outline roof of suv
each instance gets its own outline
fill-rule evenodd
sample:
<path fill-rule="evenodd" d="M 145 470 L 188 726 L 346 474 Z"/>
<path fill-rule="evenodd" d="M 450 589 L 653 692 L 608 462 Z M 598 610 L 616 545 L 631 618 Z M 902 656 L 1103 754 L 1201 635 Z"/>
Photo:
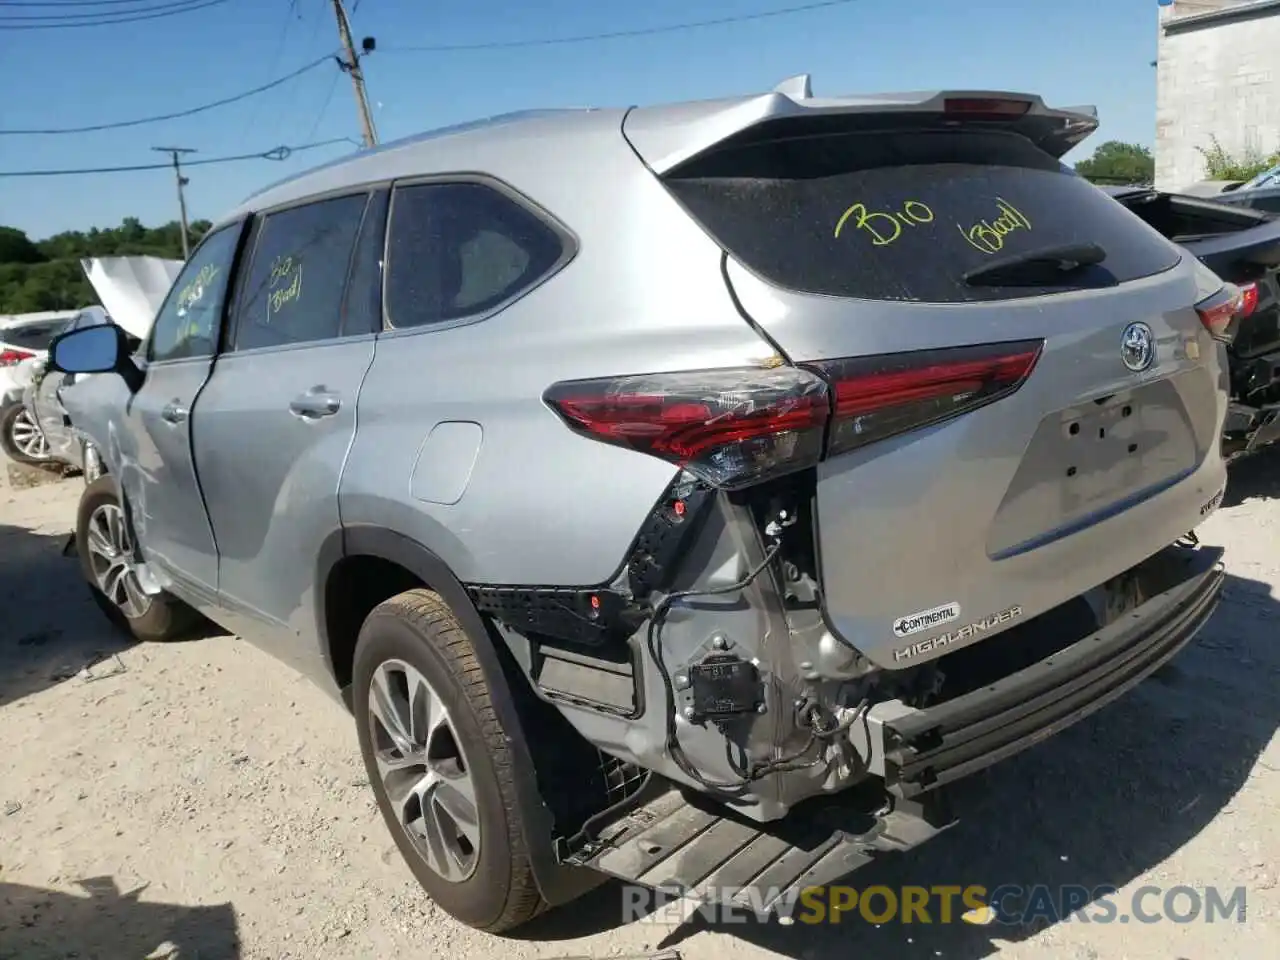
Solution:
<path fill-rule="evenodd" d="M 224 223 L 249 213 L 347 187 L 405 177 L 478 169 L 476 146 L 483 144 L 486 152 L 519 149 L 531 138 L 582 137 L 608 128 L 620 133 L 624 119 L 631 144 L 658 173 L 663 172 L 733 134 L 760 123 L 804 114 L 942 110 L 945 100 L 1018 100 L 1030 102 L 1029 115 L 1049 115 L 1062 124 L 1061 142 L 1065 148 L 1086 138 L 1097 126 L 1096 110 L 1091 107 L 1048 108 L 1038 95 L 990 90 L 939 90 L 814 98 L 807 74 L 784 80 L 770 91 L 717 99 L 677 102 L 644 107 L 539 109 L 513 112 L 431 130 L 337 159 L 259 190 L 218 223 Z"/>
<path fill-rule="evenodd" d="M 432 173 L 439 165 L 439 151 L 443 141 L 453 141 L 452 145 L 469 144 L 478 139 L 518 140 L 528 136 L 560 136 L 599 122 L 602 115 L 612 117 L 611 123 L 616 126 L 626 111 L 621 109 L 564 108 L 517 111 L 429 130 L 341 157 L 270 185 L 252 194 L 235 210 L 218 222 L 225 222 L 252 211 L 271 207 L 343 186 Z"/>

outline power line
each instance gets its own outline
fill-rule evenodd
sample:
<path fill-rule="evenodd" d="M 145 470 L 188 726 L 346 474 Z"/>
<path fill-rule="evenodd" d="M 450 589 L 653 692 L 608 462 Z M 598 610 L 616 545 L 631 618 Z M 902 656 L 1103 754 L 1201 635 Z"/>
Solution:
<path fill-rule="evenodd" d="M 443 53 L 573 44 L 653 35 L 774 18 L 849 5 L 859 0 L 817 0 L 807 3 L 753 13 L 650 27 L 585 34 L 522 40 L 481 42 L 474 43 L 395 46 L 380 48 L 380 52 L 396 53 L 419 52 Z"/>
<path fill-rule="evenodd" d="M 271 78 L 275 75 L 280 65 L 282 56 L 291 25 L 297 14 L 297 0 L 288 0 L 283 26 L 278 35 L 277 40 L 266 75 Z M 258 101 L 251 112 L 245 128 L 249 130 L 255 129 L 261 106 L 261 101 Z"/>
<path fill-rule="evenodd" d="M 295 85 L 285 96 L 278 114 L 291 120 L 295 119 L 294 107 L 297 103 L 301 85 Z M 312 26 L 307 39 L 302 49 L 307 50 L 315 48 L 317 38 L 319 35 L 320 29 L 327 16 L 323 11 L 312 20 Z M 286 126 L 282 123 L 280 130 L 283 135 Z M 313 134 L 309 134 L 305 139 L 310 140 Z M 335 77 L 341 76 L 340 68 Z M 289 124 L 289 128 L 293 130 L 294 124 Z M 322 5 L 325 0 L 318 0 Z M 301 10 L 298 18 L 302 19 Z M 336 78 L 333 85 L 336 86 Z"/>
<path fill-rule="evenodd" d="M 308 139 L 316 134 L 322 121 L 326 114 L 336 89 L 340 73 L 335 73 L 321 107 L 307 135 Z"/>
<path fill-rule="evenodd" d="M 40 129 L 0 129 L 0 135 L 49 135 L 76 134 L 131 127 L 186 117 L 243 100 L 279 86 L 333 59 L 334 54 L 327 54 L 291 72 L 267 83 L 235 95 L 188 109 L 168 114 L 80 127 Z"/>
<path fill-rule="evenodd" d="M 63 9 L 71 7 L 118 6 L 125 4 L 139 5 L 149 0 L 0 0 L 0 7 L 45 7 L 57 9 Z"/>
<path fill-rule="evenodd" d="M 274 161 L 282 161 L 289 158 L 292 154 L 345 142 L 358 147 L 359 143 L 351 138 L 342 137 L 294 146 L 281 145 L 267 151 L 186 161 L 181 166 L 187 167 L 236 162 L 254 159 L 264 159 Z M 172 163 L 152 163 L 109 167 L 5 171 L 0 171 L 0 177 L 45 177 L 132 172 L 161 169 L 172 169 Z"/>
<path fill-rule="evenodd" d="M 638 29 L 547 38 L 465 44 L 396 47 L 384 48 L 390 52 L 452 52 L 581 43 L 657 34 L 786 16 L 851 4 L 857 0 L 817 0 L 805 4 L 746 14 Z M 244 100 L 275 88 L 329 61 L 333 55 L 326 54 L 288 74 L 236 95 L 173 113 L 124 121 L 76 127 L 40 129 L 0 129 L 0 135 L 53 135 L 76 134 L 131 127 L 186 117 Z M 313 40 L 322 18 L 317 18 L 313 27 Z M 221 3 L 227 0 L 198 0 L 203 3 Z"/>
<path fill-rule="evenodd" d="M 136 7 L 130 10 L 74 13 L 51 15 L 31 15 L 0 18 L 0 30 L 15 31 L 23 30 L 62 29 L 132 23 L 169 17 L 201 10 L 229 2 L 229 0 L 177 0 L 159 6 L 147 7 Z"/>

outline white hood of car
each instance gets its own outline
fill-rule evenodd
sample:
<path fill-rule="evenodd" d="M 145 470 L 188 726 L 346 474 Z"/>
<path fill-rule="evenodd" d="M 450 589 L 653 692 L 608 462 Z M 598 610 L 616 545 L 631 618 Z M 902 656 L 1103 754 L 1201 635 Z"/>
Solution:
<path fill-rule="evenodd" d="M 180 260 L 172 260 L 149 256 L 123 256 L 118 257 L 83 258 L 81 264 L 102 305 L 114 323 L 139 339 L 145 339 L 149 332 L 155 316 L 184 263 Z"/>

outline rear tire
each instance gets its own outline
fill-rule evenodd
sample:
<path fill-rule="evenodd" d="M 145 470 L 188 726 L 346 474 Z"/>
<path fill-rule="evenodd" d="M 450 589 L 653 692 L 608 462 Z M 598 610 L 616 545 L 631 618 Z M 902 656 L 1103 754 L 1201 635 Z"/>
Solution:
<path fill-rule="evenodd" d="M 30 465 L 44 465 L 52 461 L 38 426 L 31 418 L 22 402 L 14 402 L 0 410 L 0 445 L 8 457 L 15 462 Z"/>
<path fill-rule="evenodd" d="M 108 618 L 119 627 L 143 642 L 162 642 L 184 638 L 199 621 L 199 615 L 179 599 L 165 592 L 155 595 L 144 594 L 133 568 L 133 550 L 113 476 L 104 476 L 87 485 L 81 497 L 76 524 L 76 545 L 82 572 L 95 602 Z"/>
<path fill-rule="evenodd" d="M 353 667 L 353 701 L 361 750 L 377 804 L 401 854 L 425 891 L 443 910 L 469 927 L 500 934 L 528 922 L 545 908 L 532 872 L 525 824 L 515 794 L 513 760 L 502 725 L 493 709 L 489 687 L 469 637 L 442 599 L 427 589 L 415 589 L 391 598 L 372 610 L 359 633 Z"/>

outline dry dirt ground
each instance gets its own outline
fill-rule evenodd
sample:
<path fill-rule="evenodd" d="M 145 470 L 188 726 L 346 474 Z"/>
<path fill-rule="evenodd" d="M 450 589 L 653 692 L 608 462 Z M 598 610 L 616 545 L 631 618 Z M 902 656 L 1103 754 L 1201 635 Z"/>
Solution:
<path fill-rule="evenodd" d="M 133 646 L 107 628 L 79 581 L 75 561 L 60 554 L 81 482 L 74 478 L 24 491 L 0 485 L 0 943 L 0 958 L 368 958 L 372 957 L 525 958 L 606 957 L 675 949 L 687 960 L 984 958 L 1219 960 L 1280 955 L 1280 560 L 1280 456 L 1240 464 L 1225 506 L 1201 529 L 1206 540 L 1228 547 L 1230 580 L 1220 612 L 1174 666 L 1101 714 L 996 769 L 984 787 L 989 809 L 897 861 L 878 863 L 854 876 L 856 884 L 1110 884 L 1122 889 L 1117 904 L 1143 885 L 1246 888 L 1245 922 L 1124 924 L 1061 922 L 1024 928 L 861 923 L 856 917 L 837 926 L 621 922 L 620 891 L 607 886 L 571 908 L 547 915 L 517 941 L 492 938 L 454 924 L 419 893 L 376 815 L 359 761 L 352 722 L 340 707 L 240 639 L 217 637 L 175 645 Z"/>

